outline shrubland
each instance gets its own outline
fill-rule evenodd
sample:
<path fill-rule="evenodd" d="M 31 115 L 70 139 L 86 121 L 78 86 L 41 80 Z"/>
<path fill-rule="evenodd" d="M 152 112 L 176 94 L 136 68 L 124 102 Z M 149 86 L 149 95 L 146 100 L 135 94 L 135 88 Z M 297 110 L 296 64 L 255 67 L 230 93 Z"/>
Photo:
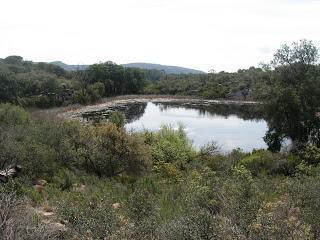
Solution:
<path fill-rule="evenodd" d="M 84 125 L 77 122 L 55 122 L 31 118 L 24 109 L 8 104 L 0 106 L 1 131 L 0 148 L 0 159 L 2 169 L 14 163 L 21 165 L 23 170 L 18 177 L 0 185 L 1 207 L 1 228 L 0 232 L 2 239 L 46 239 L 81 239 L 277 239 L 319 239 L 320 200 L 318 192 L 319 184 L 319 148 L 310 146 L 299 153 L 277 153 L 266 150 L 257 150 L 247 153 L 238 149 L 228 153 L 221 152 L 214 143 L 205 146 L 199 150 L 195 149 L 187 138 L 182 126 L 178 130 L 165 125 L 158 132 L 127 133 L 122 126 L 111 122 L 92 125 Z M 63 222 L 64 230 L 56 229 L 36 213 L 38 208 L 54 210 L 56 221 Z M 31 186 L 40 179 L 48 183 L 40 190 Z"/>

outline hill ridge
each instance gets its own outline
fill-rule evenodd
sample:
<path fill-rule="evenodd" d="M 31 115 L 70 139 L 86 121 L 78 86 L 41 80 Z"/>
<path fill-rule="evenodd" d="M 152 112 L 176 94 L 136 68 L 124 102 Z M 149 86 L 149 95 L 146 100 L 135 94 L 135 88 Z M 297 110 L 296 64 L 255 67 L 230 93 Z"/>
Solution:
<path fill-rule="evenodd" d="M 137 62 L 132 62 L 134 63 L 120 64 L 123 66 L 127 68 L 136 68 L 145 69 L 149 70 L 154 69 L 162 71 L 163 70 L 167 74 L 204 74 L 205 72 L 203 71 L 190 68 L 183 67 L 170 65 L 165 65 L 153 63 Z M 77 65 L 67 64 L 61 61 L 52 61 L 54 62 L 50 62 L 50 64 L 53 64 L 63 68 L 68 71 L 82 70 L 87 68 L 90 65 Z"/>

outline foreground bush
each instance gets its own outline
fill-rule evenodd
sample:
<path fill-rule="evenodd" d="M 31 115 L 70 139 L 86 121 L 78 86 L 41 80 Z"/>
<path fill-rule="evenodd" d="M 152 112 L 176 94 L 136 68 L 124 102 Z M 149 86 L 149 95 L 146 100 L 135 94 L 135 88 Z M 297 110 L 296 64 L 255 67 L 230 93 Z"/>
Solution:
<path fill-rule="evenodd" d="M 30 118 L 29 113 L 20 107 L 14 105 L 8 104 L 0 104 L 0 126 L 13 126 L 17 125 L 26 124 L 30 122 Z"/>
<path fill-rule="evenodd" d="M 300 209 L 294 206 L 290 200 L 288 196 L 284 196 L 279 199 L 273 202 L 267 203 L 263 205 L 261 209 L 259 209 L 256 220 L 251 226 L 250 239 L 259 239 L 263 240 L 276 239 L 283 239 L 308 240 L 313 239 L 313 235 L 311 231 L 311 227 L 305 223 L 301 222 L 300 215 Z"/>
<path fill-rule="evenodd" d="M 229 219 L 226 218 L 219 215 L 214 215 L 209 212 L 202 209 L 193 209 L 189 213 L 173 221 L 166 224 L 160 229 L 158 233 L 159 239 L 178 240 L 191 239 L 189 240 L 212 239 L 217 239 L 221 240 L 230 239 L 244 240 L 246 239 L 238 230 L 232 223 Z"/>
<path fill-rule="evenodd" d="M 238 164 L 242 165 L 251 171 L 251 173 L 255 175 L 262 174 L 280 174 L 289 175 L 294 173 L 297 166 L 301 160 L 293 155 L 284 155 L 264 150 L 258 150 L 260 151 L 255 151 L 250 154 L 241 160 Z"/>
<path fill-rule="evenodd" d="M 143 170 L 147 169 L 150 160 L 147 149 L 139 138 L 127 134 L 124 129 L 120 128 L 113 124 L 106 124 L 95 127 L 87 127 L 82 130 L 80 135 L 81 141 L 80 146 L 77 150 L 77 156 L 81 166 L 86 170 L 94 173 L 101 177 L 101 176 L 112 177 L 116 176 L 120 174 L 139 175 Z"/>
<path fill-rule="evenodd" d="M 160 163 L 173 163 L 181 169 L 185 168 L 188 163 L 190 163 L 195 156 L 195 152 L 190 142 L 187 138 L 182 126 L 179 127 L 178 130 L 174 130 L 171 126 L 162 126 L 160 130 L 157 133 L 147 132 L 144 135 L 146 143 L 151 146 L 151 150 L 152 156 L 155 162 L 155 164 Z"/>
<path fill-rule="evenodd" d="M 115 211 L 112 207 L 112 203 L 106 198 L 79 193 L 77 194 L 71 194 L 58 203 L 58 208 L 60 215 L 70 223 L 67 225 L 73 232 L 73 234 L 77 235 L 77 239 L 89 239 L 87 238 L 100 239 L 111 238 L 112 235 L 116 235 L 116 232 L 119 227 L 119 220 L 116 215 Z"/>
<path fill-rule="evenodd" d="M 28 202 L 19 198 L 13 190 L 14 189 L 6 188 L 0 186 L 0 240 L 50 240 L 67 239 L 71 236 L 66 232 L 62 232 L 58 229 L 54 227 L 49 225 L 43 224 L 38 216 L 28 204 Z"/>

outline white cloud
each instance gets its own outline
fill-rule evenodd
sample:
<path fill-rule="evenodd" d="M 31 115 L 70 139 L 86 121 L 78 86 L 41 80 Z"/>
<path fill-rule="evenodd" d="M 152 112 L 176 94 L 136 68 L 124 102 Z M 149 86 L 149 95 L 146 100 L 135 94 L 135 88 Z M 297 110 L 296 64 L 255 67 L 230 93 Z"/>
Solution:
<path fill-rule="evenodd" d="M 294 41 L 304 38 L 314 40 L 318 45 L 320 38 L 320 1 L 302 0 L 184 0 L 70 0 L 66 1 L 58 0 L 54 1 L 44 0 L 1 0 L 0 31 L 0 56 L 4 57 L 12 54 L 17 54 L 36 61 L 48 61 L 59 60 L 75 64 L 112 60 L 118 63 L 122 63 L 138 61 L 177 65 L 201 69 L 206 71 L 210 69 L 234 71 L 240 68 L 245 68 L 270 59 L 274 50 L 282 43 Z"/>

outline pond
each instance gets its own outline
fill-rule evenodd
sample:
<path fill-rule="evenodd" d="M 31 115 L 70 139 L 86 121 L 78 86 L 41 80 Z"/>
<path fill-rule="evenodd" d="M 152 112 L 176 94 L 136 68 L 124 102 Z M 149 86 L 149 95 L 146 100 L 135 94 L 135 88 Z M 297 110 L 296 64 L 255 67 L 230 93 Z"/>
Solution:
<path fill-rule="evenodd" d="M 188 137 L 197 149 L 210 142 L 215 141 L 222 151 L 226 152 L 239 147 L 245 151 L 250 151 L 254 149 L 266 148 L 266 143 L 262 140 L 267 130 L 267 124 L 255 106 L 213 104 L 209 105 L 170 103 L 162 103 L 148 102 L 146 103 L 133 104 L 126 107 L 124 112 L 128 122 L 125 126 L 127 130 L 140 131 L 144 129 L 152 131 L 156 131 L 164 124 L 170 125 L 174 128 L 178 128 L 179 124 L 183 124 L 185 130 Z"/>

